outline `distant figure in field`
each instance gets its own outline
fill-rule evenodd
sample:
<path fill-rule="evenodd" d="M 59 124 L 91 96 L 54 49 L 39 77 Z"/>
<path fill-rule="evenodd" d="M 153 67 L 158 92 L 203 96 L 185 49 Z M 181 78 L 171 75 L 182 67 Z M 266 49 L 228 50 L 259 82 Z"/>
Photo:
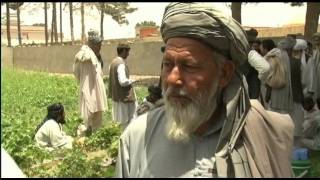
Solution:
<path fill-rule="evenodd" d="M 156 107 L 161 106 L 163 103 L 162 95 L 162 91 L 161 88 L 155 85 L 153 85 L 148 87 L 148 91 L 149 95 L 145 98 L 144 99 L 142 103 L 138 106 L 137 111 L 137 115 L 140 115 L 146 112 L 151 110 Z"/>
<path fill-rule="evenodd" d="M 66 123 L 65 118 L 65 114 L 63 105 L 59 103 L 56 103 L 51 105 L 47 107 L 47 114 L 43 121 L 38 125 L 35 131 L 36 132 L 35 137 L 36 142 L 39 147 L 45 148 L 49 150 L 52 150 L 56 148 L 67 148 L 71 149 L 72 148 L 73 138 L 70 136 L 66 135 L 66 134 L 62 129 L 62 125 Z"/>
<path fill-rule="evenodd" d="M 73 67 L 73 71 L 76 78 L 79 84 L 80 108 L 81 118 L 83 118 L 85 127 L 84 131 L 94 131 L 103 126 L 102 115 L 104 111 L 108 109 L 107 104 L 107 97 L 104 84 L 102 67 L 103 65 L 100 54 L 102 40 L 97 31 L 92 30 L 88 32 L 88 41 L 87 45 L 83 45 L 80 50 L 75 56 L 75 62 Z"/>

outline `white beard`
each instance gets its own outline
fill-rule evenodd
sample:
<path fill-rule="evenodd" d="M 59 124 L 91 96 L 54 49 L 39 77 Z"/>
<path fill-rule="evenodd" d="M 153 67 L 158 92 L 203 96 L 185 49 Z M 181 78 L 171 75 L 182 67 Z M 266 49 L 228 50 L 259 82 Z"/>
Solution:
<path fill-rule="evenodd" d="M 201 125 L 208 120 L 212 115 L 216 109 L 217 105 L 218 89 L 218 80 L 215 80 L 212 86 L 208 92 L 199 92 L 197 96 L 195 97 L 188 96 L 183 89 L 173 89 L 172 87 L 168 87 L 167 91 L 162 92 L 166 92 L 164 97 L 167 122 L 166 125 L 166 134 L 169 139 L 178 142 L 188 142 L 192 133 L 196 131 L 199 127 Z M 176 94 L 183 95 L 188 97 L 192 99 L 192 101 L 186 105 L 184 105 L 179 102 L 170 101 L 167 96 L 174 92 Z"/>

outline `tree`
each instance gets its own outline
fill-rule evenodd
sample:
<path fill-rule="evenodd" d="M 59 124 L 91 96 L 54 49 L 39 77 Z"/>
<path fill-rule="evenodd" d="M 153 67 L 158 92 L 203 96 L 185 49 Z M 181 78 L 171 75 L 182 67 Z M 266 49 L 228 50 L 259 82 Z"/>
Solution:
<path fill-rule="evenodd" d="M 95 5 L 98 10 L 99 10 L 101 14 L 100 31 L 102 39 L 103 37 L 103 24 L 104 14 L 109 15 L 111 16 L 113 20 L 114 20 L 119 24 L 127 24 L 129 23 L 125 16 L 126 14 L 131 13 L 137 10 L 137 8 L 134 8 L 130 7 L 128 3 L 122 3 L 124 2 L 118 3 L 114 3 L 116 2 L 109 3 L 103 3 L 87 4 L 90 5 Z"/>
<path fill-rule="evenodd" d="M 128 20 L 126 18 L 125 14 L 131 13 L 137 10 L 137 8 L 131 8 L 127 2 L 126 3 L 120 2 L 122 3 L 110 3 L 106 4 L 105 11 L 105 13 L 111 16 L 113 20 L 114 20 L 119 24 L 129 24 Z"/>
<path fill-rule="evenodd" d="M 70 24 L 71 34 L 72 46 L 74 43 L 74 37 L 73 22 L 73 9 L 72 2 L 69 2 L 69 6 L 70 18 Z"/>
<path fill-rule="evenodd" d="M 54 27 L 53 25 L 54 31 L 55 43 L 59 42 L 58 41 L 57 25 L 57 21 L 56 10 L 56 4 L 57 3 L 53 2 L 53 12 L 52 16 L 53 14 Z"/>
<path fill-rule="evenodd" d="M 44 2 L 44 6 L 45 20 L 45 43 L 47 47 L 48 43 L 48 29 L 47 14 L 47 10 L 48 6 L 47 8 L 47 2 Z"/>
<path fill-rule="evenodd" d="M 307 40 L 311 40 L 313 34 L 317 32 L 318 23 L 319 19 L 320 11 L 320 5 L 319 3 L 307 2 L 306 16 L 305 20 L 304 35 L 305 39 Z M 303 6 L 303 3 L 301 2 L 293 2 L 289 4 L 292 6 Z"/>
<path fill-rule="evenodd" d="M 6 6 L 6 13 L 7 21 L 6 19 L 7 29 L 7 35 L 8 43 L 8 47 L 11 47 L 11 41 L 10 26 L 10 15 L 9 4 L 7 1 Z"/>
<path fill-rule="evenodd" d="M 103 32 L 103 28 L 104 14 L 105 8 L 104 7 L 104 3 L 99 3 L 100 5 L 101 10 L 100 11 L 101 18 L 100 25 L 100 35 L 102 39 L 104 39 Z"/>
<path fill-rule="evenodd" d="M 17 8 L 17 17 L 18 31 L 18 37 L 19 45 L 21 46 L 22 45 L 21 32 L 20 16 L 20 8 Z"/>
<path fill-rule="evenodd" d="M 318 23 L 319 19 L 320 11 L 320 3 L 316 2 L 307 2 L 306 18 L 305 22 L 304 35 L 307 40 L 310 40 L 313 34 L 317 32 Z M 231 7 L 232 13 L 232 17 L 236 20 L 241 24 L 241 2 L 232 2 Z M 290 5 L 293 6 L 301 6 L 304 4 L 301 2 L 291 2 Z"/>
<path fill-rule="evenodd" d="M 312 2 L 307 2 L 307 6 L 305 22 L 304 35 L 307 40 L 311 40 L 313 34 L 317 32 L 319 18 L 320 12 L 320 3 Z"/>
<path fill-rule="evenodd" d="M 242 2 L 232 2 L 231 5 L 232 17 L 241 24 L 241 8 Z"/>
<path fill-rule="evenodd" d="M 52 15 L 51 28 L 51 45 L 53 45 L 53 41 L 54 31 L 54 7 L 52 11 Z M 53 2 L 52 4 L 54 4 Z"/>
<path fill-rule="evenodd" d="M 60 2 L 60 42 L 62 45 L 63 39 L 62 25 L 62 2 Z"/>
<path fill-rule="evenodd" d="M 21 30 L 20 15 L 20 8 L 24 3 L 19 2 L 17 3 L 11 3 L 9 4 L 9 8 L 17 11 L 17 18 L 18 34 L 18 38 L 19 44 L 21 47 L 22 43 L 21 34 Z"/>
<path fill-rule="evenodd" d="M 52 2 L 52 7 L 53 5 L 52 12 L 52 19 L 51 34 L 51 44 L 53 44 L 53 36 L 54 38 L 54 42 L 57 43 L 58 41 L 57 27 L 56 8 L 56 3 L 54 2 Z"/>
<path fill-rule="evenodd" d="M 85 42 L 85 32 L 84 17 L 84 4 L 85 3 L 81 2 L 81 31 L 82 29 L 81 34 L 81 39 L 83 45 Z"/>

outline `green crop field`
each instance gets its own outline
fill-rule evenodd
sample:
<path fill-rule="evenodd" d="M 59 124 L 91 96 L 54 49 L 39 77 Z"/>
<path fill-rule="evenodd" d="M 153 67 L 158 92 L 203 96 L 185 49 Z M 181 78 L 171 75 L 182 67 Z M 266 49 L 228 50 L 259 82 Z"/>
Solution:
<path fill-rule="evenodd" d="M 1 73 L 1 127 L 2 131 L 1 136 L 1 144 L 14 159 L 23 171 L 29 177 L 110 177 L 114 175 L 114 165 L 106 167 L 101 166 L 101 162 L 108 157 L 116 157 L 117 153 L 117 141 L 120 135 L 121 131 L 117 124 L 113 123 L 111 119 L 111 100 L 108 99 L 109 110 L 104 113 L 104 120 L 105 126 L 87 138 L 84 144 L 74 146 L 73 150 L 57 150 L 50 152 L 41 149 L 36 146 L 33 137 L 36 126 L 42 121 L 46 114 L 46 107 L 51 104 L 57 102 L 61 102 L 65 107 L 67 124 L 62 129 L 69 135 L 76 137 L 76 131 L 77 127 L 81 122 L 78 106 L 78 87 L 73 76 L 66 76 L 52 75 L 42 72 L 34 72 L 18 70 L 12 70 L 2 69 Z M 147 94 L 147 90 L 145 86 L 135 87 L 139 102 Z"/>
<path fill-rule="evenodd" d="M 77 127 L 81 122 L 78 106 L 78 87 L 73 76 L 66 76 L 52 75 L 42 72 L 36 72 L 16 70 L 1 69 L 1 146 L 5 148 L 28 177 L 110 177 L 114 176 L 115 164 L 105 167 L 100 163 L 108 157 L 115 158 L 117 155 L 118 140 L 121 130 L 118 125 L 111 121 L 111 100 L 108 99 L 109 110 L 104 113 L 104 120 L 105 126 L 92 135 L 87 138 L 84 144 L 77 144 L 70 150 L 57 150 L 50 152 L 40 149 L 36 146 L 33 137 L 36 126 L 42 121 L 46 114 L 46 107 L 50 104 L 57 102 L 61 102 L 65 107 L 67 124 L 63 128 L 67 134 L 76 137 L 76 131 Z M 310 154 L 312 165 L 311 177 L 320 177 L 320 153 L 313 150 Z M 140 85 L 135 88 L 139 103 L 147 94 L 147 90 L 146 86 Z"/>

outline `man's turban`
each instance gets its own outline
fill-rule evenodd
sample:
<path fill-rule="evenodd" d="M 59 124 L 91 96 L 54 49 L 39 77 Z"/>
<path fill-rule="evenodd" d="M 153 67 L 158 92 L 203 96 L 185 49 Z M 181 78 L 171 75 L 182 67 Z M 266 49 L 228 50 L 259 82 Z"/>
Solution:
<path fill-rule="evenodd" d="M 99 35 L 98 31 L 94 30 L 90 30 L 88 33 L 88 42 L 92 43 L 93 44 L 98 44 L 102 42 L 102 39 Z"/>
<path fill-rule="evenodd" d="M 162 37 L 165 43 L 169 38 L 178 37 L 190 37 L 204 42 L 218 52 L 226 56 L 232 60 L 237 64 L 241 64 L 246 61 L 249 49 L 249 46 L 246 34 L 240 24 L 231 17 L 226 15 L 214 7 L 205 4 L 197 3 L 171 3 L 165 8 L 161 28 Z"/>
<path fill-rule="evenodd" d="M 278 43 L 278 47 L 281 49 L 287 50 L 291 49 L 295 46 L 296 42 L 296 40 L 291 37 L 286 37 L 286 38 L 282 40 Z"/>
<path fill-rule="evenodd" d="M 306 41 L 302 39 L 296 39 L 296 44 L 293 46 L 293 50 L 304 50 L 308 48 L 307 41 Z"/>

